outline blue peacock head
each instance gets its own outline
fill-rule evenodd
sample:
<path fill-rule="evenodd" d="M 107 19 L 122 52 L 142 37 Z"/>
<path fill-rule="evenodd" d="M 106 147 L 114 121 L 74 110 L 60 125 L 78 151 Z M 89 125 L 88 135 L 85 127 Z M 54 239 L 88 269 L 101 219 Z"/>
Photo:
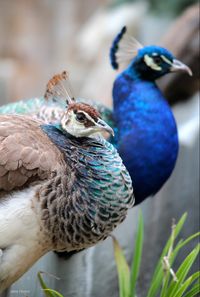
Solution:
<path fill-rule="evenodd" d="M 154 45 L 148 46 L 143 46 L 137 41 L 133 37 L 126 35 L 127 31 L 126 27 L 123 27 L 119 34 L 116 37 L 113 42 L 110 52 L 110 57 L 111 63 L 114 69 L 118 69 L 120 64 L 124 63 L 128 63 L 129 65 L 126 71 L 130 76 L 137 77 L 148 80 L 155 80 L 164 75 L 173 72 L 186 72 L 190 75 L 192 75 L 191 69 L 183 63 L 175 58 L 171 52 L 164 48 L 159 46 Z"/>

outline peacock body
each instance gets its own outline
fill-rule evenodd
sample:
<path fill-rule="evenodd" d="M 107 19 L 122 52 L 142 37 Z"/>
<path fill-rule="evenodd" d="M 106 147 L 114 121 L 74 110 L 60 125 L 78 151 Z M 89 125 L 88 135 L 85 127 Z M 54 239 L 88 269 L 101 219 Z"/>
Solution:
<path fill-rule="evenodd" d="M 130 74 L 128 69 L 119 75 L 114 84 L 113 92 L 114 104 L 114 118 L 118 128 L 118 134 L 117 145 L 119 153 L 123 160 L 131 176 L 133 176 L 133 186 L 137 204 L 142 201 L 147 197 L 151 195 L 156 194 L 171 174 L 174 168 L 176 162 L 178 151 L 178 137 L 176 124 L 172 113 L 170 107 L 157 87 L 154 82 L 144 80 Z"/>
<path fill-rule="evenodd" d="M 191 69 L 178 60 L 167 49 L 157 46 L 143 46 L 133 38 L 126 35 L 127 30 L 124 26 L 114 40 L 110 52 L 111 65 L 114 69 L 118 69 L 121 62 L 128 62 L 128 67 L 118 75 L 114 83 L 113 92 L 113 117 L 118 129 L 116 144 L 119 152 L 132 178 L 133 186 L 136 199 L 136 204 L 141 202 L 146 198 L 157 193 L 170 176 L 175 166 L 179 148 L 177 126 L 171 109 L 155 82 L 155 80 L 171 72 L 183 71 L 192 76 Z"/>

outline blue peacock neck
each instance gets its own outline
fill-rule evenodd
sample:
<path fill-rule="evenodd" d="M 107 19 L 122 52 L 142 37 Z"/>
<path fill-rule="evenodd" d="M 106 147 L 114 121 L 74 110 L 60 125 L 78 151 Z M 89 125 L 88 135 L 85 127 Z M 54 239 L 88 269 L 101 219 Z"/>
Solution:
<path fill-rule="evenodd" d="M 149 81 L 142 78 L 132 65 L 120 74 L 115 81 L 113 90 L 114 108 L 114 118 L 118 129 L 117 138 L 118 150 L 131 176 L 136 200 L 136 204 L 140 202 L 150 195 L 155 194 L 161 187 L 171 174 L 174 168 L 178 152 L 178 140 L 176 123 L 171 110 L 167 102 L 153 80 Z"/>

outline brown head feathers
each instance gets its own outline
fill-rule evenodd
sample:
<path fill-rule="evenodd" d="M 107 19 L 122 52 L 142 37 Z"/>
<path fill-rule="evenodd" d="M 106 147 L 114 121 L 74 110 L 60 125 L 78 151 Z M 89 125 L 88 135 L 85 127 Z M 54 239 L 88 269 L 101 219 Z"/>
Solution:
<path fill-rule="evenodd" d="M 72 92 L 69 80 L 69 76 L 67 72 L 68 71 L 64 71 L 60 74 L 57 74 L 52 77 L 48 82 L 46 87 L 46 91 L 44 95 L 44 98 L 47 100 L 51 99 L 56 100 L 62 100 L 64 99 L 66 101 L 67 105 L 75 101 L 73 94 L 72 96 Z"/>
<path fill-rule="evenodd" d="M 64 71 L 60 74 L 57 74 L 52 77 L 47 84 L 46 91 L 44 96 L 47 100 L 51 97 L 54 99 L 62 99 L 66 100 L 67 105 L 67 109 L 68 111 L 73 110 L 75 114 L 78 111 L 82 111 L 86 113 L 93 119 L 96 121 L 100 118 L 101 118 L 99 112 L 94 108 L 91 105 L 83 103 L 76 103 L 73 95 L 69 86 L 69 76 L 67 72 L 68 71 Z M 67 87 L 65 83 L 68 82 L 68 86 Z"/>
<path fill-rule="evenodd" d="M 99 119 L 97 118 L 101 118 L 101 117 L 98 111 L 90 105 L 83 103 L 71 103 L 68 107 L 68 111 L 73 110 L 75 114 L 78 111 L 82 111 L 86 113 L 92 118 L 93 118 L 95 122 Z"/>

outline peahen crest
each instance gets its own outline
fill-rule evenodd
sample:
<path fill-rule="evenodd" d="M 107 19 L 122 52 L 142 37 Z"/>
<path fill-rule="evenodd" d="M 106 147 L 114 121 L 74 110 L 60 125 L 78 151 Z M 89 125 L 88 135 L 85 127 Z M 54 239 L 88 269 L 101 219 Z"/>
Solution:
<path fill-rule="evenodd" d="M 68 105 L 74 102 L 75 101 L 72 90 L 69 80 L 69 76 L 67 72 L 68 71 L 64 71 L 60 74 L 57 74 L 52 77 L 48 82 L 46 87 L 46 91 L 44 95 L 44 98 L 47 100 L 51 99 L 54 101 L 60 101 L 65 100 L 67 104 Z"/>

